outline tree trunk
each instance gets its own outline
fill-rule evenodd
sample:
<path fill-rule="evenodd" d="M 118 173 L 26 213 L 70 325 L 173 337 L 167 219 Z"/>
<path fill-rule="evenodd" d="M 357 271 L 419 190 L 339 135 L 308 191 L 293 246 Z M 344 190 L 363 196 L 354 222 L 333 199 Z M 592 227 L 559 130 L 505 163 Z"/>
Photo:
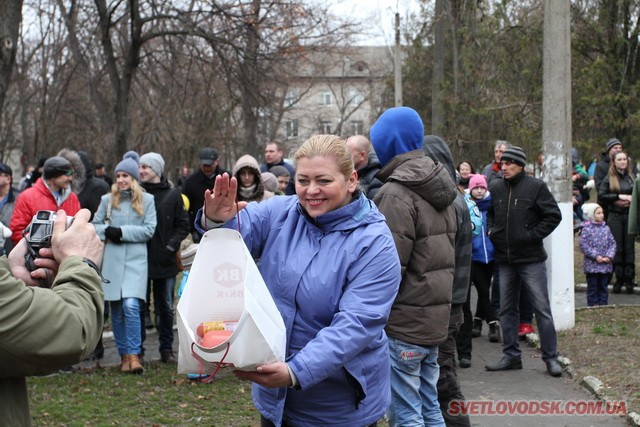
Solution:
<path fill-rule="evenodd" d="M 2 116 L 2 109 L 12 74 L 13 66 L 15 61 L 19 31 L 22 17 L 22 0 L 0 0 L 0 119 Z"/>
<path fill-rule="evenodd" d="M 449 0 L 436 0 L 435 11 L 434 51 L 433 68 L 432 95 L 432 124 L 431 133 L 437 135 L 442 135 L 445 129 L 444 106 L 443 107 L 445 74 L 446 30 L 445 2 Z"/>

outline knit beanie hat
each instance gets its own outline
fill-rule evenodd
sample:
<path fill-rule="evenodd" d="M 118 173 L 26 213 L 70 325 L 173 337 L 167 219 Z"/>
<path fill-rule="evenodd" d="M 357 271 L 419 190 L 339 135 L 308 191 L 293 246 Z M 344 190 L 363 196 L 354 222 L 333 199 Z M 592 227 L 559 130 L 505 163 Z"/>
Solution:
<path fill-rule="evenodd" d="M 281 176 L 284 175 L 290 175 L 289 171 L 283 166 L 278 165 L 270 168 L 269 172 L 276 176 L 276 178 Z"/>
<path fill-rule="evenodd" d="M 525 153 L 522 148 L 516 146 L 512 146 L 514 147 L 509 148 L 502 153 L 501 161 L 509 161 L 517 164 L 524 167 L 526 163 L 526 157 Z"/>
<path fill-rule="evenodd" d="M 385 166 L 391 159 L 397 155 L 402 154 L 422 148 L 424 139 L 424 126 L 420 117 L 416 111 L 408 107 L 396 107 L 387 110 L 379 117 L 370 130 L 370 139 L 381 165 Z"/>
<path fill-rule="evenodd" d="M 131 158 L 137 163 L 139 163 L 140 157 L 140 156 L 136 151 L 132 150 L 130 150 L 123 155 L 123 159 L 130 158 Z"/>
<path fill-rule="evenodd" d="M 117 165 L 115 169 L 115 173 L 124 172 L 128 174 L 138 181 L 140 181 L 139 172 L 139 165 L 133 158 L 129 157 L 123 160 L 119 163 Z"/>
<path fill-rule="evenodd" d="M 622 145 L 622 143 L 616 138 L 610 138 L 606 143 L 606 151 L 607 153 L 611 150 L 610 149 L 617 145 Z"/>
<path fill-rule="evenodd" d="M 586 218 L 591 221 L 595 221 L 595 213 L 596 209 L 601 207 L 599 204 L 595 203 L 584 203 L 582 206 L 583 213 Z"/>
<path fill-rule="evenodd" d="M 165 162 L 163 158 L 160 154 L 154 152 L 150 152 L 142 155 L 139 160 L 139 163 L 147 166 L 159 177 L 161 177 L 163 173 L 165 165 Z"/>
<path fill-rule="evenodd" d="M 262 175 L 261 176 L 265 191 L 266 190 L 272 192 L 272 193 L 277 191 L 278 187 L 278 182 L 276 176 L 270 172 L 264 172 L 260 174 Z"/>
<path fill-rule="evenodd" d="M 43 179 L 51 179 L 56 178 L 63 175 L 69 175 L 73 173 L 73 167 L 70 161 L 63 157 L 59 156 L 55 156 L 48 159 L 44 162 Z"/>
<path fill-rule="evenodd" d="M 486 190 L 488 187 L 487 182 L 485 176 L 481 174 L 474 174 L 470 176 L 468 188 L 469 192 L 478 187 L 484 187 Z"/>

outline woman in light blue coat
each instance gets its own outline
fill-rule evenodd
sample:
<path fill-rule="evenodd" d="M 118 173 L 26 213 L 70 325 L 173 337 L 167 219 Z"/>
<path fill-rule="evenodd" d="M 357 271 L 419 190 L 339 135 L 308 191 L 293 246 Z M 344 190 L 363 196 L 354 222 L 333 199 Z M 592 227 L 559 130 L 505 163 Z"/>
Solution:
<path fill-rule="evenodd" d="M 383 217 L 374 204 L 357 190 L 357 177 L 346 141 L 335 135 L 316 135 L 305 142 L 296 153 L 296 196 L 277 197 L 258 203 L 236 202 L 237 180 L 225 174 L 216 178 L 214 190 L 205 192 L 205 211 L 200 210 L 195 224 L 212 228 L 221 225 L 239 230 L 253 257 L 260 260 L 260 271 L 283 318 L 287 331 L 286 361 L 260 366 L 253 372 L 236 371 L 236 376 L 253 382 L 253 399 L 262 416 L 261 426 L 283 425 L 308 426 L 326 425 L 352 427 L 374 425 L 384 414 L 390 402 L 390 367 L 387 338 L 384 330 L 401 278 L 400 264 L 393 239 Z"/>
<path fill-rule="evenodd" d="M 153 236 L 156 225 L 156 214 L 153 196 L 145 192 L 139 184 L 139 171 L 137 162 L 131 158 L 126 158 L 115 167 L 116 182 L 112 187 L 111 193 L 102 196 L 101 202 L 93 220 L 98 235 L 105 243 L 102 271 L 103 277 L 109 281 L 104 287 L 105 301 L 109 301 L 115 342 L 122 360 L 121 371 L 140 374 L 144 371 L 139 358 L 141 347 L 140 301 L 146 299 L 147 270 L 147 241 Z"/>

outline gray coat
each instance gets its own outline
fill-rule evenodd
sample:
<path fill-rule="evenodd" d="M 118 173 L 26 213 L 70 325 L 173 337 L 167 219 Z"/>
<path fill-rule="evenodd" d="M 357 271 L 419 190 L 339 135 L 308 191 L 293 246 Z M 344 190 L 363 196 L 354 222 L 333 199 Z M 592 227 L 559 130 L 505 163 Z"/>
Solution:
<path fill-rule="evenodd" d="M 110 226 L 120 227 L 122 231 L 122 243 L 106 243 L 103 258 L 102 275 L 111 282 L 104 285 L 105 301 L 117 301 L 121 299 L 134 297 L 146 301 L 147 274 L 148 270 L 146 242 L 153 236 L 156 226 L 156 214 L 154 197 L 147 193 L 143 193 L 143 216 L 139 216 L 131 207 L 131 200 L 125 191 L 122 196 L 119 208 L 112 207 Z M 105 238 L 104 231 L 108 225 L 105 221 L 110 194 L 105 194 L 102 198 L 93 220 L 98 235 L 104 242 Z"/>

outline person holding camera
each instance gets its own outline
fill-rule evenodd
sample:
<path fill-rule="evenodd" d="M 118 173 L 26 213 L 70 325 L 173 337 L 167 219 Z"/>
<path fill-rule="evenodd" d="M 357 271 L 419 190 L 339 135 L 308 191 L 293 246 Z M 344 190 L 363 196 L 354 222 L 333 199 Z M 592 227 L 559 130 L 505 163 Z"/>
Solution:
<path fill-rule="evenodd" d="M 147 279 L 148 275 L 147 242 L 154 234 L 157 222 L 154 197 L 144 191 L 140 184 L 139 165 L 133 157 L 126 157 L 115 167 L 116 181 L 110 193 L 102 196 L 100 204 L 94 216 L 93 223 L 101 240 L 105 241 L 105 245 L 102 274 L 110 282 L 104 285 L 105 300 L 109 301 L 115 342 L 122 360 L 121 371 L 127 373 L 142 374 L 144 370 L 140 358 L 142 351 L 142 341 L 140 307 L 146 300 Z"/>
<path fill-rule="evenodd" d="M 102 332 L 103 316 L 103 299 L 102 284 L 96 263 L 100 263 L 102 255 L 102 246 L 93 226 L 89 222 L 90 212 L 84 209 L 79 211 L 70 227 L 65 231 L 67 216 L 63 210 L 59 210 L 52 227 L 51 246 L 42 248 L 34 262 L 37 269 L 30 271 L 24 263 L 29 239 L 22 239 L 7 257 L 0 257 L 0 426 L 31 426 L 28 397 L 25 377 L 52 373 L 64 367 L 80 362 L 95 346 Z M 46 282 L 47 288 L 37 286 L 52 276 L 52 282 Z"/>

